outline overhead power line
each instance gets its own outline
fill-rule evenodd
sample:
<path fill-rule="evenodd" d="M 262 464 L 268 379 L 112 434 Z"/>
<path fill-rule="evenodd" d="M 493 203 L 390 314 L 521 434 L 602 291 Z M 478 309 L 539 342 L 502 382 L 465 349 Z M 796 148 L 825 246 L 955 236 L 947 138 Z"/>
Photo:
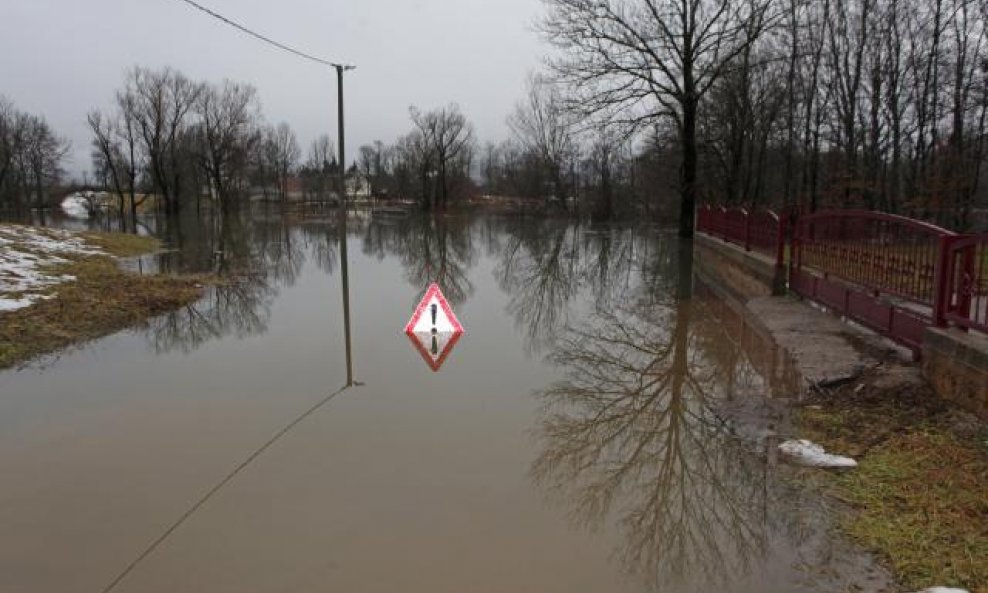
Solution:
<path fill-rule="evenodd" d="M 192 0 L 180 0 L 183 2 L 235 28 L 248 35 L 271 45 L 282 50 L 293 54 L 297 56 L 317 63 L 336 68 L 351 69 L 354 67 L 345 64 L 334 62 L 317 57 L 293 48 L 254 31 Z"/>
<path fill-rule="evenodd" d="M 286 425 L 261 446 L 255 450 L 243 461 L 190 507 L 122 571 L 107 587 L 103 589 L 103 593 L 109 593 L 143 561 L 155 551 L 161 544 L 219 491 L 268 449 L 299 424 L 318 410 L 351 387 L 363 383 L 348 381 L 347 385 L 324 397 L 306 410 Z"/>

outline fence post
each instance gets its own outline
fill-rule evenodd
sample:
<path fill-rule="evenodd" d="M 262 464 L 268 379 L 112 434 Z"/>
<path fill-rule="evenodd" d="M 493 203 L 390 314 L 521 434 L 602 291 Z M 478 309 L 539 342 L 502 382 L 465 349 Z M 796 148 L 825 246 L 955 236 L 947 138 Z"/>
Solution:
<path fill-rule="evenodd" d="M 963 249 L 962 268 L 963 272 L 962 281 L 958 297 L 957 308 L 958 314 L 969 319 L 971 318 L 971 309 L 973 292 L 974 288 L 973 284 L 975 279 L 975 266 L 976 244 L 971 244 Z"/>
<path fill-rule="evenodd" d="M 938 242 L 938 251 L 936 265 L 934 273 L 935 284 L 934 289 L 933 320 L 936 327 L 946 327 L 946 315 L 951 295 L 951 285 L 953 284 L 954 268 L 953 262 L 950 256 L 953 241 L 950 236 L 940 236 Z"/>
<path fill-rule="evenodd" d="M 789 264 L 789 272 L 788 277 L 791 290 L 792 289 L 794 280 L 797 274 L 801 274 L 802 258 L 802 236 L 805 231 L 802 220 L 798 218 L 792 223 L 789 245 L 790 245 Z M 799 293 L 798 288 L 795 292 Z M 801 297 L 806 295 L 799 294 Z"/>
<path fill-rule="evenodd" d="M 778 216 L 778 223 L 776 241 L 776 265 L 781 268 L 784 264 L 784 248 L 785 244 L 786 228 L 788 221 L 788 217 L 786 213 L 783 213 Z"/>
<path fill-rule="evenodd" d="M 751 230 L 753 211 L 749 211 L 742 208 L 741 211 L 743 214 L 745 223 L 744 236 L 744 247 L 745 251 L 751 251 L 750 242 Z"/>

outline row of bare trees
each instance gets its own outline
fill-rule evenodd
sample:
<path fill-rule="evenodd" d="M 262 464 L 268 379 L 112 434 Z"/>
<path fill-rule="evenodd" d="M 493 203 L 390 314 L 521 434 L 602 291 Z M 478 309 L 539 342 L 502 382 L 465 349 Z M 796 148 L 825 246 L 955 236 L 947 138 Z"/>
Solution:
<path fill-rule="evenodd" d="M 93 136 L 93 164 L 97 179 L 116 195 L 121 219 L 128 209 L 132 220 L 136 220 L 138 209 L 149 194 L 156 195 L 158 207 L 166 214 L 175 215 L 187 206 L 203 207 L 203 197 L 226 213 L 233 211 L 257 188 L 268 198 L 275 196 L 284 201 L 288 196 L 290 179 L 296 172 L 301 151 L 294 133 L 286 123 L 270 126 L 263 119 L 255 87 L 227 80 L 219 84 L 195 81 L 170 68 L 155 70 L 137 67 L 126 72 L 123 87 L 116 92 L 113 107 L 107 111 L 93 110 L 87 117 Z"/>
<path fill-rule="evenodd" d="M 0 95 L 0 211 L 8 210 L 21 216 L 28 208 L 35 207 L 43 208 L 47 202 L 51 188 L 59 182 L 63 173 L 63 160 L 69 149 L 69 143 L 55 132 L 43 117 L 20 111 L 8 100 Z"/>
<path fill-rule="evenodd" d="M 988 107 L 988 4 L 979 0 L 544 0 L 545 12 L 539 28 L 554 49 L 549 72 L 558 89 L 562 110 L 584 124 L 615 126 L 639 140 L 637 154 L 675 163 L 682 235 L 691 234 L 695 202 L 700 198 L 739 204 L 801 206 L 808 209 L 858 206 L 912 214 L 960 228 L 969 226 L 973 208 L 985 200 L 979 181 L 985 146 L 985 120 Z M 521 118 L 514 127 L 550 161 L 552 138 L 529 134 L 533 119 Z M 556 113 L 553 100 L 547 105 L 529 105 L 528 115 Z"/>
<path fill-rule="evenodd" d="M 600 220 L 637 215 L 653 207 L 656 194 L 655 182 L 662 177 L 651 174 L 662 169 L 655 156 L 632 130 L 616 122 L 597 118 L 585 119 L 573 105 L 565 87 L 544 76 L 531 76 L 525 94 L 506 121 L 514 137 L 499 144 L 487 144 L 481 154 L 480 167 L 485 191 L 492 194 L 542 199 L 547 207 Z"/>
<path fill-rule="evenodd" d="M 425 111 L 413 106 L 409 109 L 413 128 L 390 145 L 379 141 L 359 147 L 357 159 L 347 171 L 348 175 L 365 181 L 371 194 L 382 198 L 412 200 L 426 210 L 441 210 L 471 194 L 475 188 L 471 173 L 475 152 L 474 128 L 456 104 Z"/>

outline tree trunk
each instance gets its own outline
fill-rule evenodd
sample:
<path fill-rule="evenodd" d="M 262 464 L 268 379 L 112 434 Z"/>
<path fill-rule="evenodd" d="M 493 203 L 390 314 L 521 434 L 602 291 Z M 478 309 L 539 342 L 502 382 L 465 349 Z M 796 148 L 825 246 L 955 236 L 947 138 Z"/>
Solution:
<path fill-rule="evenodd" d="M 694 235 L 694 222 L 696 198 L 697 156 L 696 119 L 697 103 L 695 99 L 688 97 L 683 103 L 683 112 L 682 143 L 683 155 L 682 162 L 681 199 L 679 237 L 690 238 Z"/>

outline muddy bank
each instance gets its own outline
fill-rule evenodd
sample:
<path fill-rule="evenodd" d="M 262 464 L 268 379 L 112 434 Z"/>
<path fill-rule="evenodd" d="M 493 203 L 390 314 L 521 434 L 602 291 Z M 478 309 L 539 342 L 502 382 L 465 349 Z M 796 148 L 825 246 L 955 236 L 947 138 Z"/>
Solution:
<path fill-rule="evenodd" d="M 38 357 L 139 324 L 151 317 L 192 302 L 201 296 L 208 279 L 199 276 L 140 275 L 121 270 L 119 259 L 152 252 L 159 248 L 158 240 L 152 238 L 110 233 L 75 233 L 15 225 L 0 225 L 0 238 L 3 242 L 4 256 L 0 262 L 0 301 L 5 305 L 0 311 L 0 369 L 24 364 Z"/>

